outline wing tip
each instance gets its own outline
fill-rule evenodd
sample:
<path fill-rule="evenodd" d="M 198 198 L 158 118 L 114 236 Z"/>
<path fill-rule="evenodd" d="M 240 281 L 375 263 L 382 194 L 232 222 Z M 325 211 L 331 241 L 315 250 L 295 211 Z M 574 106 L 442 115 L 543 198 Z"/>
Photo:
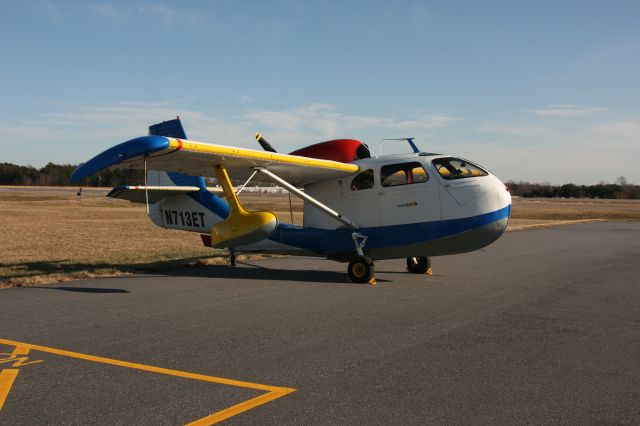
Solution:
<path fill-rule="evenodd" d="M 99 171 L 128 160 L 134 159 L 143 155 L 153 153 L 168 148 L 170 144 L 169 138 L 162 136 L 143 136 L 121 143 L 106 150 L 87 161 L 76 168 L 70 178 L 70 183 L 76 183 L 85 178 Z"/>

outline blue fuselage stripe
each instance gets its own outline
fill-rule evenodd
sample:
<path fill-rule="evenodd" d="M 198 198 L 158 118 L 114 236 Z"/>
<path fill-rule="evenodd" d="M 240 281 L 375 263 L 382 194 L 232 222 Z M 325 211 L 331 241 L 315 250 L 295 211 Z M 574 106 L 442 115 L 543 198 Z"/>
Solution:
<path fill-rule="evenodd" d="M 202 189 L 206 189 L 206 182 L 203 176 L 192 176 L 180 173 L 166 172 L 171 181 L 177 186 L 196 186 Z"/>
<path fill-rule="evenodd" d="M 227 218 L 229 214 L 229 204 L 223 199 L 219 197 L 205 189 L 195 192 L 189 193 L 188 196 L 193 200 L 200 204 L 212 212 L 219 217 L 223 219 Z"/>
<path fill-rule="evenodd" d="M 481 227 L 510 216 L 511 205 L 502 209 L 488 213 L 471 217 L 448 220 L 366 228 L 357 231 L 368 237 L 366 247 L 370 249 L 403 246 L 420 243 L 447 237 Z M 338 229 L 330 230 L 314 228 L 307 228 L 285 224 L 280 224 L 270 239 L 277 242 L 303 249 L 326 254 L 350 252 L 354 250 L 354 244 L 351 236 L 352 230 L 346 229 Z"/>

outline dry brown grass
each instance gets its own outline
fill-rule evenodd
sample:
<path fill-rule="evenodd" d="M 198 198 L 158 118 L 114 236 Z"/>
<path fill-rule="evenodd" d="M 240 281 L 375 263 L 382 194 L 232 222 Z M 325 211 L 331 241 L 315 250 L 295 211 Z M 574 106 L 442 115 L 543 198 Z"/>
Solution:
<path fill-rule="evenodd" d="M 508 231 L 516 231 L 527 229 L 552 226 L 589 221 L 614 220 L 640 220 L 640 201 L 634 200 L 587 200 L 565 199 L 514 199 Z"/>
<path fill-rule="evenodd" d="M 111 276 L 181 265 L 224 253 L 203 247 L 198 234 L 166 230 L 156 227 L 146 218 L 144 207 L 125 202 L 104 198 L 104 192 L 85 191 L 80 202 L 74 191 L 43 194 L 39 191 L 14 193 L 0 193 L 0 213 L 4 223 L 0 230 L 0 286 L 15 286 L 101 276 Z"/>
<path fill-rule="evenodd" d="M 0 287 L 27 285 L 103 276 L 114 276 L 139 272 L 147 272 L 193 264 L 226 262 L 226 251 L 203 247 L 198 234 L 167 230 L 156 227 L 146 218 L 144 206 L 119 200 L 107 199 L 105 190 L 85 189 L 81 198 L 76 196 L 77 188 L 15 188 L 1 187 L 0 192 L 0 215 L 2 222 L 0 229 Z M 514 200 L 510 230 L 559 224 L 574 220 L 593 219 L 640 220 L 640 201 Z M 243 193 L 241 199 L 247 208 L 255 210 L 272 210 L 285 221 L 290 222 L 289 200 L 286 195 Z M 302 224 L 302 201 L 292 197 L 295 224 Z"/>

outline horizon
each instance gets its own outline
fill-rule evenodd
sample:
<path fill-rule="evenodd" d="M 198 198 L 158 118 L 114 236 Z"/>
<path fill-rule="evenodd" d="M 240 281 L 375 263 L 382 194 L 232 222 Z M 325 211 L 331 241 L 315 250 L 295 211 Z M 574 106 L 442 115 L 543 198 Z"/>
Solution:
<path fill-rule="evenodd" d="M 640 3 L 632 1 L 609 3 L 595 1 L 454 3 L 408 2 L 273 2 L 131 2 L 117 1 L 89 2 L 27 1 L 6 6 L 0 22 L 8 35 L 1 46 L 8 65 L 2 68 L 3 95 L 0 101 L 0 131 L 13 145 L 0 156 L 0 162 L 41 167 L 47 163 L 78 164 L 119 143 L 146 134 L 148 125 L 181 116 L 189 139 L 259 149 L 252 135 L 258 130 L 280 153 L 329 139 L 352 138 L 364 141 L 377 153 L 381 138 L 414 137 L 421 150 L 464 157 L 494 172 L 502 181 L 588 185 L 615 181 L 623 175 L 630 182 L 640 183 L 640 168 L 625 166 L 640 153 L 640 25 Z M 385 144 L 383 152 L 409 152 L 404 145 Z"/>
<path fill-rule="evenodd" d="M 616 181 L 602 181 L 591 184 L 578 184 L 574 182 L 566 182 L 557 184 L 543 181 L 534 182 L 530 181 L 524 181 L 504 180 L 503 182 L 508 185 L 508 184 L 541 186 L 548 186 L 557 187 L 570 185 L 590 187 L 588 186 L 607 185 L 630 186 L 640 186 L 640 185 L 630 181 L 624 176 L 620 176 L 614 180 Z M 11 163 L 0 162 L 0 166 L 3 164 L 8 164 L 20 167 L 30 167 L 35 169 L 39 172 L 51 165 L 57 167 L 72 167 L 77 168 L 82 164 L 73 164 L 65 163 L 61 164 L 50 162 L 40 167 L 36 167 L 29 164 L 23 165 Z M 0 186 L 44 186 L 42 185 L 30 185 L 0 184 Z M 274 185 L 276 184 L 265 182 L 259 182 L 255 185 Z M 205 178 L 211 181 L 215 181 L 217 179 L 212 176 L 208 176 Z M 62 186 L 67 186 L 74 187 L 79 185 L 70 183 Z M 114 166 L 108 169 L 115 169 L 119 168 L 118 166 Z M 61 186 L 59 185 L 43 185 L 46 186 Z M 98 172 L 97 175 L 103 172 Z"/>

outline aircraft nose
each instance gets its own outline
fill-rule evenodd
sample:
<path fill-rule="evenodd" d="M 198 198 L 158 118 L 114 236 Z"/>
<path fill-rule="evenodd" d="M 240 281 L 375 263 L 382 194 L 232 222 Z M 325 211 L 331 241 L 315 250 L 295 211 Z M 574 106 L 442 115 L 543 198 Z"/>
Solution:
<path fill-rule="evenodd" d="M 497 198 L 497 203 L 496 218 L 501 228 L 500 235 L 506 230 L 510 216 L 511 210 L 512 201 L 510 193 L 508 187 L 496 177 L 494 177 L 496 182 L 496 192 L 492 195 Z"/>
<path fill-rule="evenodd" d="M 496 240 L 505 231 L 508 224 L 511 208 L 511 196 L 505 184 L 494 175 L 490 175 L 482 182 L 483 193 L 478 201 L 482 208 L 482 213 L 487 223 L 491 223 L 491 232 Z"/>
<path fill-rule="evenodd" d="M 486 209 L 484 216 L 487 224 L 479 229 L 475 237 L 477 246 L 482 247 L 490 244 L 495 241 L 506 231 L 509 220 L 511 208 L 511 196 L 506 186 L 496 176 L 491 176 L 493 182 L 488 182 L 487 192 L 484 193 L 482 202 Z"/>
<path fill-rule="evenodd" d="M 507 185 L 498 180 L 499 184 L 499 188 L 498 192 L 499 196 L 499 203 L 498 205 L 499 209 L 500 209 L 511 206 L 512 202 L 510 191 Z"/>

